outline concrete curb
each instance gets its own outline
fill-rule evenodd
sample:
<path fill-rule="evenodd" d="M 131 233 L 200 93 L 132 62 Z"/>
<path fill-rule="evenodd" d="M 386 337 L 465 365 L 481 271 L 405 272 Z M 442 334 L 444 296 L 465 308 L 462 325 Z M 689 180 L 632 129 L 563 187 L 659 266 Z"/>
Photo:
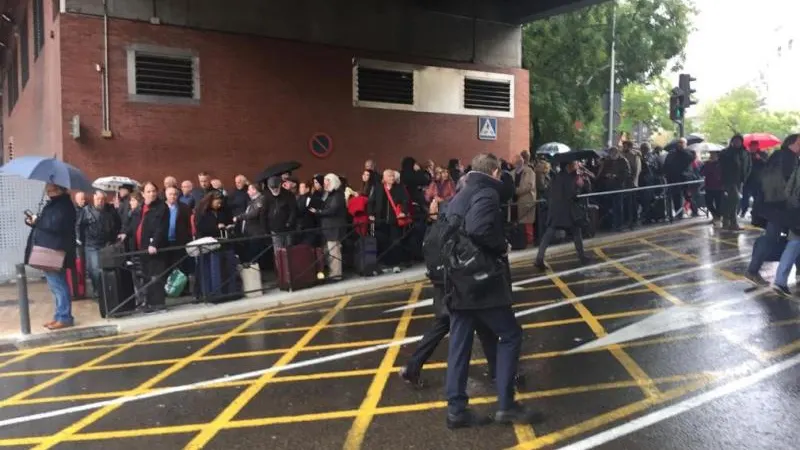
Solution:
<path fill-rule="evenodd" d="M 186 305 L 160 313 L 117 319 L 111 319 L 102 324 L 80 327 L 53 333 L 23 337 L 4 343 L 0 339 L 0 349 L 8 345 L 27 348 L 35 346 L 59 344 L 70 341 L 138 332 L 159 328 L 193 323 L 199 321 L 243 314 L 265 309 L 334 297 L 362 294 L 426 280 L 424 267 L 415 267 L 398 274 L 391 274 L 370 278 L 358 278 L 345 280 L 334 284 L 316 287 L 293 292 L 284 292 L 276 289 L 259 297 L 249 298 L 218 304 L 202 304 Z M 605 234 L 586 240 L 587 247 L 602 246 L 621 241 L 626 241 L 666 231 L 687 228 L 707 222 L 707 219 L 692 219 L 673 223 L 642 228 L 621 234 Z M 538 249 L 533 248 L 511 253 L 509 257 L 511 264 L 523 261 L 532 261 Z M 573 245 L 570 241 L 551 247 L 551 254 L 572 251 Z"/>

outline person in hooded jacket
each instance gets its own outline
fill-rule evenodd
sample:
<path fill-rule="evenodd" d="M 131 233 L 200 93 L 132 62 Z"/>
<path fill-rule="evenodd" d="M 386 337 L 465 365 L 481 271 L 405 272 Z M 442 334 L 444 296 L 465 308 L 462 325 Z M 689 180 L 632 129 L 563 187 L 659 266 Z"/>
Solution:
<path fill-rule="evenodd" d="M 478 415 L 467 408 L 469 399 L 466 389 L 473 339 L 477 324 L 483 324 L 499 338 L 496 343 L 496 389 L 498 396 L 499 409 L 494 416 L 494 421 L 500 423 L 532 423 L 535 415 L 515 401 L 514 380 L 517 372 L 522 335 L 522 330 L 511 307 L 513 303 L 507 257 L 509 246 L 505 237 L 500 199 L 501 173 L 500 160 L 492 154 L 479 154 L 472 160 L 472 171 L 466 178 L 463 189 L 456 194 L 446 207 L 445 214 L 463 217 L 463 233 L 482 254 L 481 260 L 496 262 L 488 278 L 482 279 L 479 290 L 453 281 L 447 302 L 450 315 L 450 334 L 446 381 L 447 403 L 447 426 L 452 429 L 488 424 L 492 419 Z"/>
<path fill-rule="evenodd" d="M 76 246 L 75 224 L 76 216 L 75 209 L 67 190 L 54 184 L 46 184 L 45 191 L 49 199 L 38 215 L 26 215 L 25 223 L 32 228 L 26 243 L 24 262 L 29 265 L 34 246 L 64 252 L 64 264 L 60 270 L 44 271 L 44 275 L 48 286 L 54 297 L 55 309 L 53 320 L 43 325 L 47 329 L 56 330 L 73 326 L 74 320 L 72 315 L 70 290 L 67 283 L 65 269 L 74 269 Z"/>
<path fill-rule="evenodd" d="M 324 176 L 323 183 L 324 194 L 322 196 L 322 205 L 319 209 L 311 207 L 307 210 L 316 215 L 320 222 L 321 231 L 326 247 L 326 255 L 329 272 L 329 278 L 337 279 L 342 277 L 342 241 L 347 235 L 347 210 L 343 187 L 340 178 L 332 172 Z"/>
<path fill-rule="evenodd" d="M 740 204 L 743 185 L 748 180 L 752 166 L 752 160 L 747 150 L 744 146 L 744 138 L 739 134 L 735 134 L 731 139 L 728 147 L 721 152 L 719 158 L 720 169 L 725 196 L 723 203 L 722 220 L 722 226 L 731 231 L 737 231 L 741 230 L 737 220 L 737 210 Z"/>

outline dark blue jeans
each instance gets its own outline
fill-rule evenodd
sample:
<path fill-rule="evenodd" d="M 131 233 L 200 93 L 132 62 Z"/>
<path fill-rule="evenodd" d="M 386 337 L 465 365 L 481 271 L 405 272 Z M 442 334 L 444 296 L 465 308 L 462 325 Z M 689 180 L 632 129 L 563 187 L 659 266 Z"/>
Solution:
<path fill-rule="evenodd" d="M 44 274 L 48 287 L 53 295 L 55 303 L 55 311 L 53 320 L 67 325 L 71 325 L 75 322 L 71 312 L 71 297 L 64 269 L 56 272 L 45 272 Z"/>
<path fill-rule="evenodd" d="M 516 374 L 521 347 L 522 331 L 510 306 L 486 309 L 450 311 L 450 333 L 446 380 L 446 392 L 448 403 L 448 414 L 458 415 L 466 409 L 469 397 L 466 392 L 466 387 L 474 335 L 477 324 L 482 324 L 498 336 L 496 370 L 496 386 L 500 410 L 508 410 L 514 406 L 514 378 Z"/>
<path fill-rule="evenodd" d="M 780 227 L 772 222 L 768 222 L 766 227 L 765 234 L 759 237 L 754 244 L 751 259 L 748 268 L 749 273 L 754 274 L 759 272 L 764 262 L 768 259 L 770 254 L 774 251 L 774 247 L 779 243 L 781 231 Z"/>

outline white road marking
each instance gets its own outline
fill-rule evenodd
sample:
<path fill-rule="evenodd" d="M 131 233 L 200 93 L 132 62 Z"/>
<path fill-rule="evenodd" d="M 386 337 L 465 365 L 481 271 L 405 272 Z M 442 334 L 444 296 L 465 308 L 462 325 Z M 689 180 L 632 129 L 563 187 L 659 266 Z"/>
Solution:
<path fill-rule="evenodd" d="M 773 364 L 747 376 L 740 378 L 701 394 L 691 397 L 672 405 L 655 411 L 651 413 L 569 445 L 560 448 L 559 450 L 590 450 L 645 428 L 689 411 L 713 401 L 745 389 L 796 366 L 800 363 L 800 353 L 790 358 L 778 363 Z"/>
<path fill-rule="evenodd" d="M 315 365 L 368 353 L 396 346 L 400 346 L 416 342 L 422 339 L 422 335 L 382 344 L 338 353 L 318 358 L 291 363 L 280 367 L 275 367 L 207 380 L 184 385 L 160 389 L 143 394 L 125 396 L 110 400 L 91 403 L 84 405 L 66 408 L 4 420 L 0 420 L 0 428 L 16 424 L 23 423 L 101 408 L 110 405 L 122 404 L 175 393 L 188 391 L 202 387 L 224 382 L 230 382 L 259 377 L 265 373 L 285 371 Z"/>
<path fill-rule="evenodd" d="M 612 265 L 615 263 L 619 263 L 641 258 L 651 255 L 648 253 L 641 253 L 635 255 L 586 266 L 566 270 L 555 273 L 543 275 L 519 281 L 512 283 L 512 291 L 519 291 L 523 285 L 545 280 L 555 277 L 559 277 Z M 426 299 L 414 303 L 386 310 L 384 313 L 388 313 L 424 307 L 433 305 L 433 299 Z"/>
<path fill-rule="evenodd" d="M 742 302 L 770 291 L 770 288 L 761 288 L 742 297 L 708 304 L 673 306 L 635 323 L 612 332 L 603 337 L 575 348 L 565 353 L 569 354 L 591 350 L 662 334 L 669 332 L 705 325 L 725 320 L 731 317 L 747 315 L 747 312 L 725 310 L 721 308 Z"/>
<path fill-rule="evenodd" d="M 741 255 L 689 268 L 672 273 L 653 278 L 635 282 L 630 284 L 570 299 L 517 312 L 515 316 L 519 317 L 565 306 L 591 299 L 605 296 L 631 289 L 648 283 L 652 283 L 684 275 L 701 270 L 747 258 L 749 258 L 749 255 L 745 256 Z"/>

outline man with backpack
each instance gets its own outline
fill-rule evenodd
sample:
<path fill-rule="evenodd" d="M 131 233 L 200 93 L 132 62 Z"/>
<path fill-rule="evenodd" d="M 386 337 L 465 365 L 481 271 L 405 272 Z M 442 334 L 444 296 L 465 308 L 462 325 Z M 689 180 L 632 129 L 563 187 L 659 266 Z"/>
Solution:
<path fill-rule="evenodd" d="M 742 187 L 749 177 L 752 166 L 751 158 L 747 150 L 744 146 L 744 139 L 742 135 L 736 134 L 731 139 L 728 147 L 720 153 L 719 161 L 723 187 L 725 194 L 722 211 L 722 226 L 729 231 L 741 231 L 737 219 L 737 209 L 741 201 Z"/>
<path fill-rule="evenodd" d="M 758 238 L 754 244 L 750 263 L 746 273 L 748 279 L 758 285 L 766 285 L 770 284 L 759 274 L 761 267 L 775 251 L 776 247 L 781 245 L 781 235 L 783 228 L 781 221 L 781 214 L 786 208 L 788 181 L 798 166 L 798 155 L 800 155 L 800 134 L 792 134 L 785 139 L 782 146 L 770 156 L 762 173 L 760 198 L 756 200 L 753 213 L 767 220 L 764 234 Z"/>
<path fill-rule="evenodd" d="M 509 247 L 505 238 L 499 191 L 501 170 L 500 160 L 492 154 L 481 154 L 472 159 L 472 172 L 465 176 L 464 186 L 452 199 L 443 213 L 447 231 L 440 250 L 443 256 L 443 277 L 445 281 L 445 302 L 450 314 L 450 333 L 446 388 L 448 405 L 447 426 L 452 429 L 488 424 L 493 420 L 478 415 L 469 410 L 466 387 L 474 333 L 477 327 L 483 325 L 497 335 L 495 370 L 499 409 L 493 418 L 495 422 L 507 424 L 516 423 L 530 423 L 535 415 L 515 401 L 514 379 L 517 372 L 522 336 L 522 330 L 513 313 L 510 274 L 507 257 Z"/>

